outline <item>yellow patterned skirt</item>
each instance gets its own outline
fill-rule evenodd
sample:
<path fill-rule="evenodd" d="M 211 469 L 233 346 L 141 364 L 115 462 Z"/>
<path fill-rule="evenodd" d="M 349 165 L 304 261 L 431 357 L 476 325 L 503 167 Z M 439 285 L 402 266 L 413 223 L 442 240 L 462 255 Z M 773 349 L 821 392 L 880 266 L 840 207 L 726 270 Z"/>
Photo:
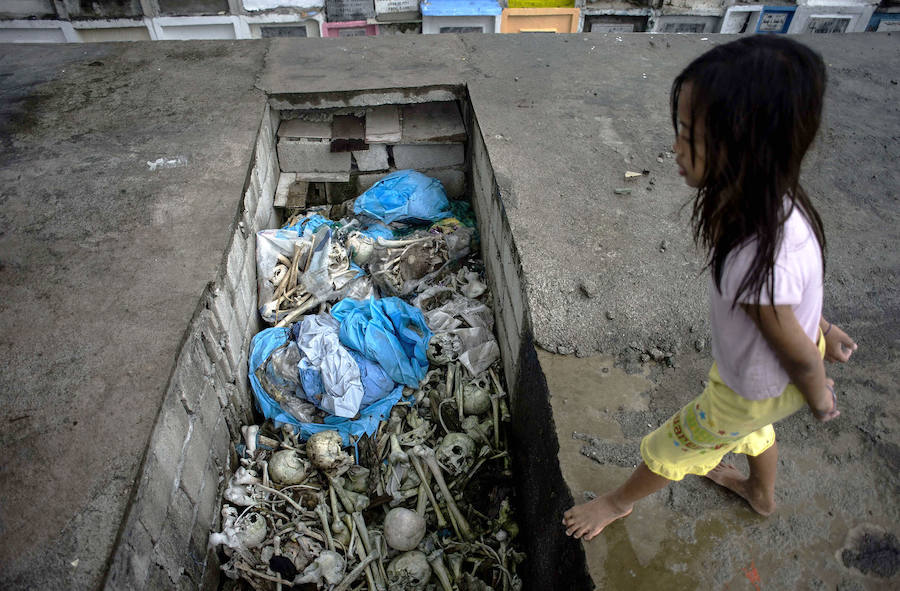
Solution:
<path fill-rule="evenodd" d="M 759 401 L 744 399 L 723 383 L 715 363 L 710 370 L 708 384 L 702 393 L 673 416 L 664 424 L 644 438 L 641 443 L 641 454 L 644 462 L 651 471 L 670 480 L 680 480 L 687 474 L 704 475 L 717 466 L 728 452 L 758 456 L 775 443 L 775 434 L 772 424 L 789 416 L 807 405 L 803 395 L 792 383 L 779 396 Z M 820 335 L 818 346 L 824 356 L 825 341 Z"/>

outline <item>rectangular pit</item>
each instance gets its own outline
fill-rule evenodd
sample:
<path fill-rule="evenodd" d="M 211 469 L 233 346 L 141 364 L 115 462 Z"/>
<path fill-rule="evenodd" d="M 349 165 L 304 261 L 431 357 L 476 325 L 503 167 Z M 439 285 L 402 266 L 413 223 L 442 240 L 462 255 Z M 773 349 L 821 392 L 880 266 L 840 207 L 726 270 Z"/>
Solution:
<path fill-rule="evenodd" d="M 280 121 L 292 111 L 314 108 L 346 111 L 378 105 L 408 106 L 433 102 L 458 101 L 465 129 L 463 159 L 442 154 L 454 162 L 435 171 L 453 174 L 454 193 L 470 195 L 481 237 L 481 253 L 492 294 L 497 339 L 501 352 L 503 374 L 509 391 L 512 420 L 509 448 L 512 452 L 521 548 L 529 558 L 519 569 L 526 589 L 591 589 L 581 545 L 567 538 L 555 517 L 572 500 L 559 472 L 554 435 L 546 382 L 537 362 L 524 290 L 521 264 L 478 121 L 464 87 L 431 87 L 427 88 L 271 97 L 263 113 L 230 243 L 215 281 L 208 286 L 188 330 L 143 462 L 142 475 L 118 540 L 105 588 L 130 589 L 194 586 L 215 590 L 222 580 L 217 554 L 207 549 L 208 534 L 221 526 L 219 510 L 226 481 L 238 464 L 233 443 L 241 440 L 240 426 L 255 423 L 247 372 L 250 339 L 264 327 L 257 315 L 255 248 L 255 233 L 260 229 L 279 227 L 282 221 L 274 203 L 280 179 L 286 175 L 306 176 L 309 186 L 323 184 L 325 202 L 342 200 L 346 192 L 333 185 L 349 184 L 359 194 L 386 171 L 354 171 L 349 180 L 337 177 L 319 181 L 314 173 L 281 172 L 277 132 Z M 458 145 L 459 136 L 445 144 Z"/>

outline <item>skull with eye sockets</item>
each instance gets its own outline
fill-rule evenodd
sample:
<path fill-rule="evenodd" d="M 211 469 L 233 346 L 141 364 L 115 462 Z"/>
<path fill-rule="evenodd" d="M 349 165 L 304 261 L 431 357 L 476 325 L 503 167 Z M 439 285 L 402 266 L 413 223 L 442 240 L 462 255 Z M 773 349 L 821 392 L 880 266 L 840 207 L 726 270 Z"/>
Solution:
<path fill-rule="evenodd" d="M 474 461 L 475 448 L 475 444 L 472 438 L 466 434 L 462 433 L 451 432 L 446 435 L 435 450 L 436 461 L 452 476 L 456 476 L 466 472 L 471 468 Z"/>

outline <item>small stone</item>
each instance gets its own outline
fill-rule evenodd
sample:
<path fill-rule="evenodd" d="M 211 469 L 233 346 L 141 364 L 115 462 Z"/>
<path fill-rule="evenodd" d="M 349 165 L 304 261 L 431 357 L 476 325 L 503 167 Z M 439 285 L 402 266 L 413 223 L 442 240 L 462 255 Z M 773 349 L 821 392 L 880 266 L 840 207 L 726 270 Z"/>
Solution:
<path fill-rule="evenodd" d="M 649 354 L 653 359 L 655 361 L 659 361 L 663 360 L 666 356 L 664 352 L 657 348 L 652 348 L 649 350 Z"/>
<path fill-rule="evenodd" d="M 663 252 L 667 250 L 668 246 L 668 240 L 664 240 L 660 243 L 659 248 L 660 252 Z"/>
<path fill-rule="evenodd" d="M 696 327 L 693 325 L 692 324 L 689 328 L 689 332 L 692 333 L 694 333 L 696 331 Z"/>
<path fill-rule="evenodd" d="M 664 161 L 662 157 L 660 156 L 661 157 L 657 157 L 657 161 L 660 163 L 663 163 Z"/>
<path fill-rule="evenodd" d="M 636 341 L 632 341 L 629 345 L 630 348 L 637 351 L 642 351 L 642 348 Z"/>
<path fill-rule="evenodd" d="M 586 279 L 581 282 L 579 287 L 584 295 L 589 298 L 594 298 L 598 293 L 598 288 L 597 284 L 592 280 Z"/>
<path fill-rule="evenodd" d="M 705 340 L 701 338 L 695 340 L 694 345 L 695 349 L 699 352 L 703 351 L 703 350 L 705 346 Z"/>
<path fill-rule="evenodd" d="M 595 492 L 591 491 L 584 491 L 583 496 L 586 501 L 590 501 L 595 499 L 596 497 L 597 499 L 597 495 Z"/>
<path fill-rule="evenodd" d="M 606 311 L 606 318 L 609 320 L 614 320 L 616 316 L 615 317 L 615 313 L 611 310 L 607 310 L 609 311 Z"/>
<path fill-rule="evenodd" d="M 629 188 L 618 188 L 614 189 L 614 194 L 619 195 L 630 195 L 631 193 L 631 189 Z"/>
<path fill-rule="evenodd" d="M 642 363 L 647 363 L 650 359 L 650 355 L 647 354 L 647 353 L 643 353 L 640 355 L 640 359 Z"/>

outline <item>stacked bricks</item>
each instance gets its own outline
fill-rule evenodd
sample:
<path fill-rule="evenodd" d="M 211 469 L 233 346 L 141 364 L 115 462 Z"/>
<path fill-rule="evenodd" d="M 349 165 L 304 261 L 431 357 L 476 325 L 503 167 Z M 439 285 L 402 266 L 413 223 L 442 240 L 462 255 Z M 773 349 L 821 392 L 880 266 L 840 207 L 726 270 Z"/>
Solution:
<path fill-rule="evenodd" d="M 466 131 L 456 100 L 402 105 L 379 105 L 350 113 L 339 109 L 292 112 L 293 118 L 282 121 L 278 131 L 278 153 L 282 176 L 276 196 L 276 205 L 283 207 L 298 207 L 330 204 L 334 209 L 331 216 L 336 219 L 345 212 L 341 205 L 362 193 L 386 175 L 397 170 L 412 169 L 440 180 L 449 198 L 462 198 L 466 196 Z M 305 193 L 306 198 L 296 198 Z"/>
<path fill-rule="evenodd" d="M 104 588 L 109 589 L 217 588 L 220 570 L 217 555 L 207 549 L 209 532 L 221 526 L 219 511 L 226 481 L 237 464 L 232 442 L 240 440 L 240 426 L 252 422 L 248 376 L 248 352 L 251 338 L 260 330 L 256 297 L 255 231 L 279 224 L 272 204 L 279 174 L 275 148 L 276 112 L 266 107 L 255 147 L 251 172 L 245 184 L 242 207 L 234 223 L 231 241 L 215 281 L 208 286 L 189 327 L 151 437 L 134 498 L 127 515 Z"/>

